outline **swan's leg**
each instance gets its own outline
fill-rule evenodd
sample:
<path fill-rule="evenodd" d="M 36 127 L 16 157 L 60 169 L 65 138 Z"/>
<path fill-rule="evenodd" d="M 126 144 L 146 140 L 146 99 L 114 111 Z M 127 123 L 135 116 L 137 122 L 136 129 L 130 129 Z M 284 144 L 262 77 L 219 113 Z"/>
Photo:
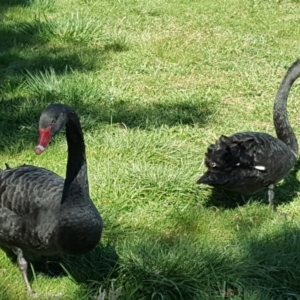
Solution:
<path fill-rule="evenodd" d="M 246 200 L 243 194 L 241 194 L 241 197 L 244 203 L 246 203 Z"/>
<path fill-rule="evenodd" d="M 17 261 L 19 269 L 25 282 L 27 289 L 27 290 L 30 295 L 34 295 L 35 293 L 32 289 L 28 280 L 27 273 L 27 266 L 28 266 L 27 262 L 23 256 L 23 253 L 21 249 L 16 247 L 15 247 L 12 249 L 15 254 L 17 257 Z"/>
<path fill-rule="evenodd" d="M 268 195 L 269 207 L 273 209 L 275 209 L 274 204 L 274 184 L 270 184 L 268 187 Z"/>

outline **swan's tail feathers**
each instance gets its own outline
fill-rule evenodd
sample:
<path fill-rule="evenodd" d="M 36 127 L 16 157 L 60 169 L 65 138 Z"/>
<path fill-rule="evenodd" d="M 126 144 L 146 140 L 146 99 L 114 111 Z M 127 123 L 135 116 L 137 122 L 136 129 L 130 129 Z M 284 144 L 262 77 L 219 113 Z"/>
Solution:
<path fill-rule="evenodd" d="M 227 172 L 237 168 L 251 168 L 254 166 L 254 162 L 252 153 L 251 149 L 253 146 L 254 138 L 250 137 L 246 137 L 245 139 L 241 139 L 234 136 L 229 137 L 222 135 L 219 140 L 215 144 L 208 147 L 207 152 L 205 156 L 205 164 L 208 169 L 214 172 Z"/>
<path fill-rule="evenodd" d="M 197 181 L 196 183 L 199 184 L 203 184 L 211 186 L 216 188 L 220 188 L 228 186 L 231 186 L 233 182 L 232 183 L 232 178 L 226 176 L 226 173 L 216 172 L 212 172 L 209 170 L 203 174 Z"/>
<path fill-rule="evenodd" d="M 207 170 L 196 183 L 201 184 L 205 184 L 213 186 L 222 186 L 232 184 L 235 182 L 231 182 L 234 178 L 238 178 L 244 171 L 257 170 L 261 172 L 267 172 L 267 167 L 261 164 L 257 164 L 254 158 L 260 156 L 259 144 L 264 142 L 261 141 L 251 133 L 238 133 L 229 137 L 222 135 L 216 143 L 209 146 L 205 155 L 205 165 Z"/>
<path fill-rule="evenodd" d="M 212 179 L 210 177 L 211 173 L 210 175 L 210 172 L 207 172 L 205 173 L 198 179 L 196 183 L 199 184 L 205 184 L 209 185 L 213 183 Z"/>

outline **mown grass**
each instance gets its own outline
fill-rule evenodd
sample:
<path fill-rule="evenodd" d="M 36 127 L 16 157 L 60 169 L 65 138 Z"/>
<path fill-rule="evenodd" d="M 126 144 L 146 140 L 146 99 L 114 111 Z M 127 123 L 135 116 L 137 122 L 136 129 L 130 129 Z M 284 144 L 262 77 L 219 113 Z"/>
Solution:
<path fill-rule="evenodd" d="M 31 283 L 42 299 L 51 299 L 61 292 L 61 299 L 251 299 L 300 299 L 300 209 L 298 165 L 277 187 L 275 198 L 280 214 L 268 210 L 266 192 L 243 199 L 238 195 L 214 191 L 194 183 L 204 171 L 203 158 L 208 144 L 215 141 L 219 136 L 245 130 L 262 131 L 274 134 L 272 110 L 275 93 L 287 69 L 299 56 L 299 1 L 269 1 L 255 0 L 246 3 L 240 0 L 214 1 L 170 0 L 166 1 L 22 0 L 10 0 L 0 4 L 0 136 L 1 166 L 6 162 L 13 166 L 25 163 L 46 167 L 64 176 L 66 163 L 66 145 L 63 134 L 57 136 L 43 155 L 38 157 L 32 152 L 37 139 L 37 123 L 40 112 L 48 103 L 61 102 L 73 106 L 81 117 L 86 142 L 91 196 L 104 218 L 104 230 L 101 245 L 85 257 L 55 257 L 43 259 L 29 258 L 32 264 Z M 0 298 L 4 300 L 27 299 L 25 287 L 16 265 L 5 252 L 0 252 Z M 299 137 L 298 103 L 299 83 L 295 83 L 288 104 L 290 121 Z"/>

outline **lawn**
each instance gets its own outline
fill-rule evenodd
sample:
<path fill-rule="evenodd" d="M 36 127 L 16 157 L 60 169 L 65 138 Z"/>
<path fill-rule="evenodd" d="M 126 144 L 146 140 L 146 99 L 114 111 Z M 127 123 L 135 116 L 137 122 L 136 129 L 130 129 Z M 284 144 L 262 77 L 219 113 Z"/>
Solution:
<path fill-rule="evenodd" d="M 266 191 L 243 199 L 240 195 L 214 191 L 206 186 L 197 185 L 196 181 L 205 170 L 204 157 L 207 146 L 223 134 L 228 135 L 240 131 L 262 131 L 274 135 L 272 111 L 275 94 L 287 69 L 300 55 L 300 0 L 266 0 L 166 0 L 118 0 L 2 0 L 0 7 L 0 167 L 28 164 L 44 167 L 65 177 L 67 153 L 64 133 L 58 135 L 42 156 L 36 156 L 33 150 L 36 144 L 39 114 L 48 104 L 58 102 L 71 105 L 80 117 L 85 136 L 91 197 L 104 219 L 104 230 L 100 245 L 93 252 L 81 257 L 61 257 L 31 258 L 30 276 L 33 289 L 39 293 L 38 299 L 53 299 L 72 300 L 166 300 L 173 299 L 193 300 L 244 299 L 251 300 L 300 299 L 300 205 L 298 164 L 275 190 L 276 212 L 269 210 Z M 24 283 L 14 259 L 0 249 L 0 300 L 29 299 Z M 293 85 L 288 104 L 289 120 L 300 139 L 299 104 L 300 80 Z"/>

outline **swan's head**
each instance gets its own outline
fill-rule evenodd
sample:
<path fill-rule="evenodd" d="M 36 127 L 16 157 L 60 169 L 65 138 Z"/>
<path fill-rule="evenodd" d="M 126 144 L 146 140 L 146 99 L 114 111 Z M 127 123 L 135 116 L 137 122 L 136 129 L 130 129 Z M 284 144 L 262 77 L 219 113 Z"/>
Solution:
<path fill-rule="evenodd" d="M 35 153 L 38 155 L 42 153 L 46 148 L 50 141 L 52 137 L 60 131 L 65 125 L 68 119 L 67 114 L 69 107 L 62 104 L 51 104 L 43 111 L 40 117 L 39 124 L 39 136 L 38 143 L 35 149 Z"/>

